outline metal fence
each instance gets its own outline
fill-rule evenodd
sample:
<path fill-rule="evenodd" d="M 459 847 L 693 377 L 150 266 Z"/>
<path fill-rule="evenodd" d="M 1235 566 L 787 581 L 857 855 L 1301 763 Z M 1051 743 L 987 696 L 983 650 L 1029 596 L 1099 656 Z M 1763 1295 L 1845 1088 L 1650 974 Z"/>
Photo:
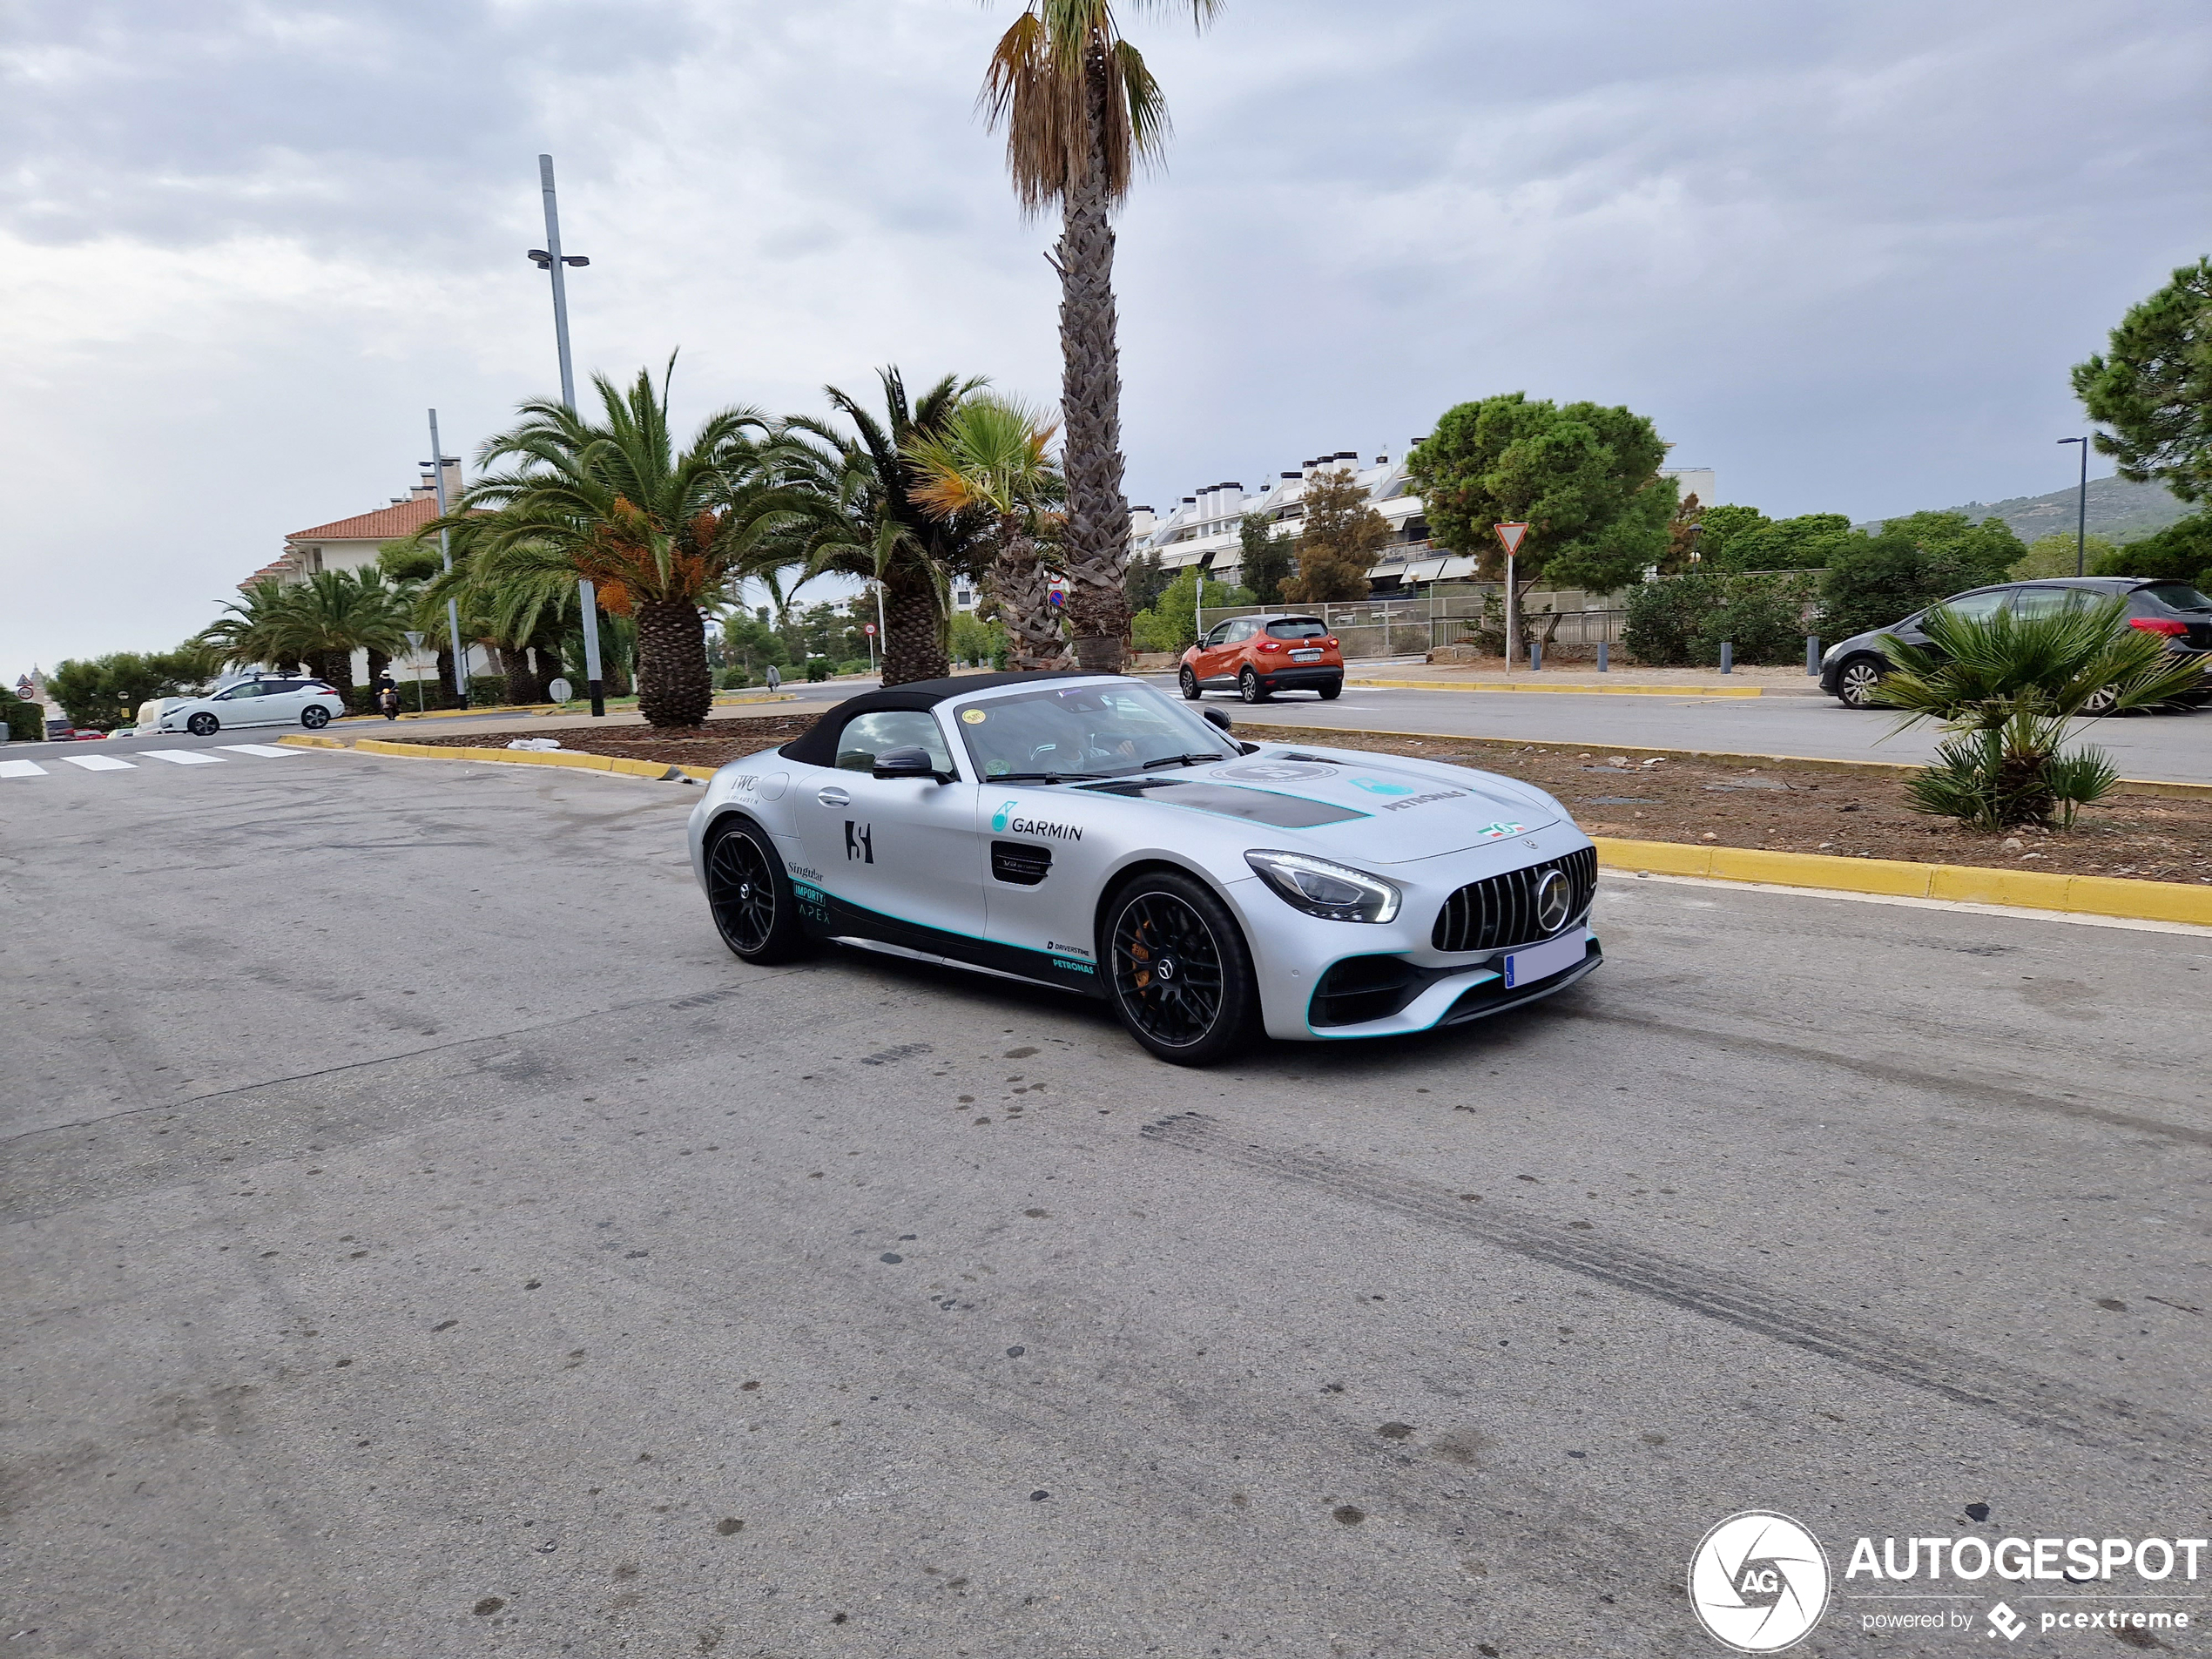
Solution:
<path fill-rule="evenodd" d="M 1472 583 L 1439 586 L 1406 598 L 1297 606 L 1202 608 L 1197 617 L 1202 633 L 1232 617 L 1291 611 L 1319 617 L 1339 642 L 1347 660 L 1422 654 L 1433 650 L 1474 643 L 1487 622 L 1494 636 L 1501 632 L 1502 583 Z M 1580 592 L 1525 595 L 1530 631 L 1550 647 L 1594 648 L 1598 643 L 1619 644 L 1626 613 L 1619 609 L 1586 609 Z"/>

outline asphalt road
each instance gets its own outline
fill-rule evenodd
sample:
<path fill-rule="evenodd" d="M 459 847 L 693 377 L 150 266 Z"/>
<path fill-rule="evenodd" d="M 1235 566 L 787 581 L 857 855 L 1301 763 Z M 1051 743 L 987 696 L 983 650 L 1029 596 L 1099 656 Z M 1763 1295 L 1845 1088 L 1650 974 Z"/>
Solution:
<path fill-rule="evenodd" d="M 1608 878 L 1598 912 L 1609 962 L 1578 989 L 1522 1015 L 1386 1048 L 1280 1046 L 1199 1076 L 1152 1063 L 1095 1006 L 850 953 L 761 971 L 723 951 L 682 862 L 678 831 L 696 790 L 611 776 L 323 753 L 0 780 L 0 1101 L 6 1635 L 12 1656 L 864 1655 L 1690 1656 L 1718 1652 L 1687 1610 L 1684 1566 L 1708 1527 L 1746 1507 L 1793 1514 L 1826 1541 L 1844 1597 L 1802 1653 L 1859 1652 L 1869 1581 L 1840 1578 L 1852 1535 L 2205 1535 L 2212 1479 L 2206 1398 L 2212 1043 L 2201 1007 L 2212 937 Z M 1990 1652 L 1979 1620 L 1998 1593 L 2093 1594 L 2054 1584 L 1972 1586 L 1969 1631 L 1886 1638 L 1888 1653 Z M 2037 1638 L 2033 1650 L 2115 1651 L 2101 1634 Z"/>

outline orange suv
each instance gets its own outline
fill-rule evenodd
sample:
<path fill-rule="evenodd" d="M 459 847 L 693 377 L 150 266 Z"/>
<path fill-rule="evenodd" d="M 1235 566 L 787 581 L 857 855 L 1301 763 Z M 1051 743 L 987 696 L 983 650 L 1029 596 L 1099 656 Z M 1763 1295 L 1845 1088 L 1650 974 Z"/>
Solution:
<path fill-rule="evenodd" d="M 1312 690 L 1325 701 L 1339 698 L 1344 684 L 1344 665 L 1338 642 L 1318 617 L 1288 614 L 1243 617 L 1217 624 L 1183 656 L 1178 678 L 1184 698 L 1197 701 L 1205 690 L 1236 690 L 1246 703 L 1258 703 L 1281 690 Z"/>

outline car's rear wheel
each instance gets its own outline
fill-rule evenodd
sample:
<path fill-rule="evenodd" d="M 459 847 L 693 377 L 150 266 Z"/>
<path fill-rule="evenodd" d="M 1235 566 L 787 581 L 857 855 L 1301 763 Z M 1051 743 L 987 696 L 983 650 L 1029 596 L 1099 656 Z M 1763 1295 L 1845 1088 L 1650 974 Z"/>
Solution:
<path fill-rule="evenodd" d="M 219 729 L 219 722 L 212 713 L 202 711 L 192 714 L 186 722 L 186 728 L 192 734 L 203 737 L 215 734 Z"/>
<path fill-rule="evenodd" d="M 1197 701 L 1201 698 L 1201 690 L 1193 668 L 1186 664 L 1180 671 L 1179 681 L 1182 696 L 1187 700 Z"/>
<path fill-rule="evenodd" d="M 2080 712 L 2088 717 L 2101 717 L 2110 713 L 2118 698 L 2118 689 L 2114 686 L 2105 686 L 2094 692 L 2081 705 Z"/>
<path fill-rule="evenodd" d="M 1847 706 L 1857 709 L 1868 709 L 1875 706 L 1874 698 L 1884 674 L 1879 661 L 1870 656 L 1858 656 L 1844 663 L 1838 674 L 1838 699 Z"/>
<path fill-rule="evenodd" d="M 790 960 L 803 952 L 806 941 L 789 880 L 767 834 L 746 820 L 737 820 L 714 831 L 705 856 L 708 902 L 718 931 L 730 950 L 749 962 L 766 965 Z"/>
<path fill-rule="evenodd" d="M 1256 704 L 1267 699 L 1271 694 L 1262 687 L 1254 670 L 1249 664 L 1239 671 L 1238 690 L 1242 700 L 1248 704 Z"/>
<path fill-rule="evenodd" d="M 303 709 L 300 718 L 302 726 L 310 731 L 319 730 L 327 725 L 331 718 L 328 711 L 320 705 L 311 704 Z"/>
<path fill-rule="evenodd" d="M 1324 684 L 1318 688 L 1320 698 L 1324 700 L 1335 700 L 1339 697 L 1344 686 L 1340 680 Z"/>
<path fill-rule="evenodd" d="M 1212 1064 L 1231 1056 L 1249 1042 L 1258 1018 L 1258 995 L 1250 953 L 1234 917 L 1204 883 L 1179 871 L 1162 870 L 1141 875 L 1119 890 L 1107 906 L 1103 953 L 1108 966 L 1109 994 L 1118 1016 L 1133 1036 L 1154 1055 L 1174 1063 L 1195 1067 Z"/>

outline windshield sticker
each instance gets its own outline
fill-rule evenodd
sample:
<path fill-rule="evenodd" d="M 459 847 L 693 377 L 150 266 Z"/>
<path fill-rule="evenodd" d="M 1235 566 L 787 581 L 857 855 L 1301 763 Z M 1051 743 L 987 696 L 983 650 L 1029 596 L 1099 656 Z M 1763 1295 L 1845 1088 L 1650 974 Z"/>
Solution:
<path fill-rule="evenodd" d="M 1433 802 L 1467 798 L 1464 791 L 1443 790 L 1426 793 L 1412 795 L 1386 802 L 1380 809 L 1386 812 L 1396 812 Z"/>
<path fill-rule="evenodd" d="M 995 777 L 1002 776 L 1011 772 L 1012 768 L 1009 762 L 1001 759 L 995 759 L 987 763 L 986 771 L 988 776 Z"/>
<path fill-rule="evenodd" d="M 1414 792 L 1413 786 L 1396 784 L 1366 777 L 1355 777 L 1351 779 L 1354 786 L 1366 792 L 1379 795 L 1395 797 L 1409 795 Z"/>
<path fill-rule="evenodd" d="M 1237 765 L 1217 768 L 1208 775 L 1218 779 L 1253 782 L 1282 783 L 1330 778 L 1337 775 L 1337 768 L 1327 765 L 1308 764 L 1277 760 Z"/>
<path fill-rule="evenodd" d="M 1009 799 L 1000 807 L 990 822 L 994 833 L 1024 834 L 1069 841 L 1080 841 L 1082 833 L 1082 827 L 1068 824 L 1017 816 L 1020 802 Z"/>
<path fill-rule="evenodd" d="M 979 708 L 972 708 L 962 711 L 961 719 L 966 724 L 973 725 L 983 724 L 988 717 L 985 710 Z"/>

